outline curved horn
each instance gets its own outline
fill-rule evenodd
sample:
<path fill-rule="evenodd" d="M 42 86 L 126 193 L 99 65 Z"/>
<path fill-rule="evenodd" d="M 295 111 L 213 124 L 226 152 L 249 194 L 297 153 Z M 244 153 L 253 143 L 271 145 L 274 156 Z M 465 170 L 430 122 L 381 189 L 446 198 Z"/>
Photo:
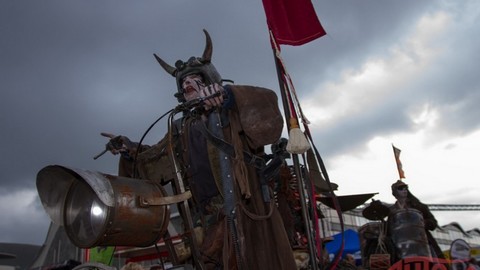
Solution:
<path fill-rule="evenodd" d="M 208 62 L 212 61 L 211 60 L 213 47 L 212 45 L 212 41 L 210 36 L 208 32 L 204 29 L 202 30 L 204 31 L 206 38 L 206 45 L 203 54 L 202 59 Z"/>
<path fill-rule="evenodd" d="M 177 69 L 171 66 L 164 61 L 158 56 L 154 53 L 154 56 L 159 63 L 162 67 L 167 72 L 174 77 L 176 76 Z"/>

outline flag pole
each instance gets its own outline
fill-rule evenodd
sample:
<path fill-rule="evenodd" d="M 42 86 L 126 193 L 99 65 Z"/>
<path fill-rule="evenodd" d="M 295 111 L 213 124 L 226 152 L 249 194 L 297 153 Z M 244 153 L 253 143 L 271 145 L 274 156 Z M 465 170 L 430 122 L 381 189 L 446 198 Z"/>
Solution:
<path fill-rule="evenodd" d="M 315 163 L 321 167 L 324 172 L 339 217 L 342 233 L 341 253 L 337 253 L 334 260 L 329 266 L 331 269 L 335 269 L 341 257 L 340 255 L 343 250 L 344 244 L 344 229 L 342 215 L 337 199 L 331 187 L 325 167 L 321 158 L 314 144 L 308 128 L 308 121 L 303 113 L 292 82 L 280 55 L 280 44 L 297 46 L 305 44 L 326 34 L 326 33 L 317 17 L 311 0 L 262 0 L 266 15 L 271 44 L 273 50 L 282 99 L 289 136 L 289 142 L 286 149 L 292 155 L 295 171 L 299 180 L 299 193 L 302 204 L 302 216 L 306 225 L 311 262 L 312 266 L 315 270 L 319 266 L 316 261 L 317 256 L 321 263 L 323 263 L 322 240 L 319 234 L 320 230 L 317 217 L 315 216 L 317 209 L 314 192 L 316 188 L 312 187 L 312 194 L 307 194 L 313 209 L 314 217 L 309 217 L 306 212 L 307 208 L 305 204 L 304 184 L 303 181 L 308 181 L 308 170 L 306 173 L 299 163 L 298 153 L 304 157 L 305 153 L 312 153 L 316 158 Z M 298 119 L 301 119 L 304 126 L 304 132 L 300 131 Z M 313 245 L 314 241 L 311 236 L 313 232 L 315 233 L 315 239 L 317 246 Z M 311 230 L 313 225 L 309 221 L 315 221 L 315 231 Z M 311 169 L 310 164 L 306 165 L 307 170 Z M 314 254 L 316 248 L 317 254 Z"/>
<path fill-rule="evenodd" d="M 405 178 L 405 175 L 403 170 L 403 166 L 401 162 L 400 157 L 401 150 L 395 147 L 392 142 L 392 147 L 397 167 L 397 172 L 398 170 L 400 180 Z"/>
<path fill-rule="evenodd" d="M 311 222 L 308 217 L 307 206 L 305 201 L 305 197 L 303 175 L 300 166 L 299 159 L 297 154 L 292 153 L 292 158 L 297 179 L 299 181 L 298 188 L 300 199 L 302 212 L 302 216 L 305 226 L 305 230 L 307 233 L 307 239 L 310 259 L 312 270 L 317 270 L 317 259 L 315 245 L 314 240 L 311 233 L 312 231 Z M 283 107 L 284 109 L 285 119 L 290 119 L 294 117 L 298 122 L 298 118 L 290 112 L 290 106 L 289 99 L 287 96 L 287 87 L 284 82 L 280 63 L 276 53 L 276 49 L 272 44 L 272 47 L 279 85 Z M 291 129 L 291 122 L 286 120 L 287 127 L 287 131 Z M 315 211 L 315 208 L 312 210 Z"/>

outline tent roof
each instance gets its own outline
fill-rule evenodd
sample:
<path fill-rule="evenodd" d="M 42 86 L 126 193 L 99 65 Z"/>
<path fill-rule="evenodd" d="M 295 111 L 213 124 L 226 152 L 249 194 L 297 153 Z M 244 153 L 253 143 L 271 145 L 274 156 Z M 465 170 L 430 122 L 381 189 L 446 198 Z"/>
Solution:
<path fill-rule="evenodd" d="M 354 209 L 359 206 L 363 204 L 369 199 L 371 198 L 378 193 L 367 193 L 363 194 L 358 194 L 348 195 L 336 196 L 339 202 L 340 206 L 340 208 L 342 212 Z M 326 196 L 324 197 L 320 197 L 318 198 L 322 203 L 331 208 L 335 209 L 333 198 L 330 196 Z"/>
<path fill-rule="evenodd" d="M 342 256 L 348 253 L 352 253 L 352 254 L 358 251 L 360 251 L 360 242 L 359 237 L 357 232 L 351 229 L 348 229 L 344 231 L 344 244 L 345 242 L 344 248 L 342 254 Z M 337 253 L 340 249 L 342 241 L 342 233 L 339 233 L 332 236 L 333 237 L 333 241 L 326 243 L 325 247 L 329 252 L 330 253 Z"/>

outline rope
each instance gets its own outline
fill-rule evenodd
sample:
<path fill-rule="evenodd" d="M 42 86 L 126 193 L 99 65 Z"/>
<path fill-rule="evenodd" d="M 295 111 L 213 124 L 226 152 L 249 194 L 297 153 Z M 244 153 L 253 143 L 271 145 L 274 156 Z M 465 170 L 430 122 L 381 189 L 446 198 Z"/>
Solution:
<path fill-rule="evenodd" d="M 338 200 L 338 199 L 334 193 L 323 161 L 315 146 L 309 129 L 308 128 L 309 121 L 305 116 L 299 102 L 292 80 L 287 71 L 283 60 L 280 55 L 280 49 L 274 38 L 272 31 L 270 31 L 270 37 L 275 56 L 282 70 L 282 79 L 284 87 L 285 97 L 288 101 L 288 110 L 290 113 L 290 117 L 294 118 L 298 123 L 298 115 L 300 115 L 305 131 L 305 133 L 312 147 L 319 165 L 332 195 L 332 199 L 340 222 L 341 229 L 342 243 L 339 251 L 330 265 L 331 269 L 335 269 L 341 259 L 341 255 L 344 249 L 345 242 L 344 237 L 344 225 L 343 218 Z M 319 237 L 317 226 L 318 220 L 317 221 L 315 230 L 316 232 L 316 237 Z M 312 203 L 315 202 L 315 196 L 312 197 Z M 320 243 L 319 239 L 315 240 Z M 318 248 L 316 252 L 320 251 Z M 295 112 L 298 111 L 298 114 Z"/>
<path fill-rule="evenodd" d="M 311 202 L 311 206 L 313 210 L 313 217 L 314 217 L 312 221 L 314 225 L 315 239 L 317 252 L 317 256 L 322 259 L 322 241 L 320 235 L 320 227 L 318 215 L 317 210 L 317 200 L 315 194 L 315 188 L 313 179 L 310 179 L 309 184 L 310 184 L 309 191 L 310 189 L 309 195 Z M 305 155 L 303 155 L 303 159 L 305 164 L 309 164 L 308 163 L 305 159 Z"/>
<path fill-rule="evenodd" d="M 385 254 L 389 254 L 385 242 L 386 236 L 386 232 L 385 227 L 383 223 L 381 223 L 380 226 L 379 231 L 379 235 L 377 243 L 376 252 L 378 253 Z"/>
<path fill-rule="evenodd" d="M 302 108 L 301 108 L 297 93 L 292 80 L 286 68 L 283 58 L 281 56 L 280 50 L 278 45 L 275 41 L 275 39 L 272 32 L 270 31 L 271 40 L 274 46 L 275 51 L 275 55 L 279 61 L 281 65 L 282 71 L 284 78 L 284 84 L 286 80 L 286 82 L 288 91 L 287 91 L 290 107 L 290 112 L 292 117 L 297 118 L 299 113 L 302 123 L 309 124 L 311 123 L 306 117 L 303 112 Z M 296 112 L 298 109 L 298 113 Z"/>
<path fill-rule="evenodd" d="M 247 216 L 253 220 L 259 221 L 269 219 L 272 215 L 274 207 L 275 207 L 274 202 L 276 200 L 271 200 L 270 202 L 269 213 L 268 211 L 267 215 L 261 215 L 250 212 L 244 205 L 242 202 L 239 203 L 240 207 L 242 210 Z"/>

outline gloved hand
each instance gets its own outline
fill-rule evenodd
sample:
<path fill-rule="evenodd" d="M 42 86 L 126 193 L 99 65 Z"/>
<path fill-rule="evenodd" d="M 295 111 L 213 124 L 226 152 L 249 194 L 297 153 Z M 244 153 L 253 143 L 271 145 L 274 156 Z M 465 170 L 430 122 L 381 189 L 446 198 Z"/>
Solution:
<path fill-rule="evenodd" d="M 216 83 L 204 87 L 200 92 L 199 95 L 200 97 L 205 99 L 204 101 L 205 105 L 205 109 L 208 110 L 213 107 L 221 107 L 223 104 L 225 91 L 223 87 L 217 83 Z"/>
<path fill-rule="evenodd" d="M 137 145 L 135 143 L 131 142 L 129 138 L 125 136 L 116 136 L 112 134 L 102 132 L 101 135 L 105 137 L 110 138 L 109 142 L 106 145 L 106 150 L 110 151 L 112 154 L 116 155 L 120 153 L 120 154 L 125 155 L 129 157 L 131 156 L 130 154 L 135 152 L 136 150 Z"/>

